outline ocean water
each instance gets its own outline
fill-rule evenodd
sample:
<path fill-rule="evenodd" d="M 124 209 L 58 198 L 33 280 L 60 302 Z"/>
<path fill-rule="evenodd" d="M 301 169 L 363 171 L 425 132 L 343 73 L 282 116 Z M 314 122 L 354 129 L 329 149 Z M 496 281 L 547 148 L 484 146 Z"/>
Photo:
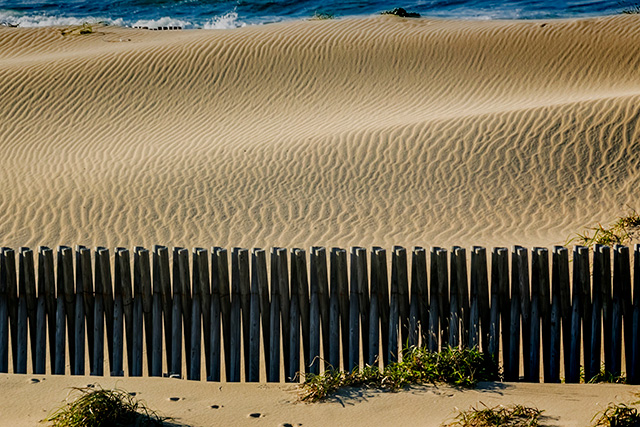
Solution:
<path fill-rule="evenodd" d="M 488 0 L 105 0 L 0 0 L 0 24 L 26 27 L 60 25 L 76 25 L 85 22 L 104 22 L 112 25 L 157 27 L 174 26 L 185 28 L 225 29 L 299 19 L 307 19 L 317 14 L 331 15 L 335 18 L 372 15 L 398 7 L 430 17 L 465 19 L 537 19 L 583 17 L 616 14 L 626 10 L 637 8 L 637 3 L 630 1 L 560 0 L 510 0 L 506 1 Z"/>

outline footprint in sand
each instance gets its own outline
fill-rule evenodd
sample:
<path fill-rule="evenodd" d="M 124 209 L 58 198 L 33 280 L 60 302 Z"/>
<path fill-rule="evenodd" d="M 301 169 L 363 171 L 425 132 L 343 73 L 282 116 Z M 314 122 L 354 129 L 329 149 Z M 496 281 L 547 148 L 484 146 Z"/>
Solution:
<path fill-rule="evenodd" d="M 30 379 L 30 383 L 35 384 L 35 383 L 39 383 L 41 381 L 35 378 L 31 378 L 33 379 Z"/>
<path fill-rule="evenodd" d="M 179 397 L 169 397 L 168 400 L 171 401 L 178 401 L 182 399 Z"/>
<path fill-rule="evenodd" d="M 218 409 L 224 406 L 222 405 L 211 405 L 211 408 L 216 409 Z"/>
<path fill-rule="evenodd" d="M 260 418 L 264 416 L 263 414 L 256 412 L 257 413 L 252 413 L 248 414 L 248 417 L 251 418 Z"/>

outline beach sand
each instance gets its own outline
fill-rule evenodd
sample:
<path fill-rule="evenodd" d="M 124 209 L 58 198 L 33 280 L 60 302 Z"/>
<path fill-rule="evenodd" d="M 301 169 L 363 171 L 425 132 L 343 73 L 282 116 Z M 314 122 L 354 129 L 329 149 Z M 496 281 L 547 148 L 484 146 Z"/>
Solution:
<path fill-rule="evenodd" d="M 632 16 L 537 21 L 456 21 L 381 17 L 284 23 L 230 30 L 152 31 L 97 26 L 92 34 L 62 34 L 60 28 L 0 28 L 0 234 L 4 246 L 61 245 L 227 247 L 386 246 L 552 246 L 598 222 L 606 224 L 637 205 L 640 183 L 640 17 Z M 193 425 L 417 425 L 437 425 L 472 405 L 512 402 L 536 405 L 546 413 L 550 425 L 583 426 L 609 401 L 628 401 L 636 388 L 625 386 L 497 384 L 472 392 L 432 386 L 395 394 L 360 391 L 345 394 L 330 403 L 298 404 L 294 386 L 202 383 L 163 379 L 110 379 L 1 375 L 1 425 L 32 425 L 61 403 L 69 387 L 93 382 L 137 392 L 153 408 Z"/>

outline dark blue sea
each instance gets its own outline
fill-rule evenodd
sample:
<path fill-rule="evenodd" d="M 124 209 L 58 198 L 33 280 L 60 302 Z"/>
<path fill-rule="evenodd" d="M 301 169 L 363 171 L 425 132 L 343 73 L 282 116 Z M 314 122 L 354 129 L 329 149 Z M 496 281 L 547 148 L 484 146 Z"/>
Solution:
<path fill-rule="evenodd" d="M 222 29 L 300 19 L 307 19 L 319 14 L 336 18 L 372 15 L 398 7 L 429 17 L 484 20 L 489 19 L 538 19 L 584 17 L 616 14 L 638 7 L 636 2 L 580 0 L 573 1 L 555 0 L 514 0 L 506 1 L 484 0 L 0 0 L 0 24 L 25 27 L 59 25 L 70 25 L 100 21 L 111 25 L 160 27 L 165 26 L 177 26 L 188 28 Z"/>

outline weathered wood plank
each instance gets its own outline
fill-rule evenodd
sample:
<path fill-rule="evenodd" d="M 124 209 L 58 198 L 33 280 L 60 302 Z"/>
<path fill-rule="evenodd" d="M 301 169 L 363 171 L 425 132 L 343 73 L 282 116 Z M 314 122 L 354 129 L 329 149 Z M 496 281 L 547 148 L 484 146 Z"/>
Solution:
<path fill-rule="evenodd" d="M 11 350 L 13 365 L 13 372 L 16 372 L 18 355 L 17 356 L 18 345 L 17 341 L 18 333 L 18 314 L 17 275 L 14 250 L 10 248 L 2 248 L 2 255 L 3 273 L 2 277 L 6 291 L 7 299 L 8 323 L 9 331 L 9 335 L 11 339 Z"/>
<path fill-rule="evenodd" d="M 271 263 L 271 286 L 270 290 L 271 294 L 270 310 L 269 359 L 269 364 L 267 370 L 267 382 L 280 382 L 280 321 L 281 317 L 280 310 L 280 302 L 278 276 L 280 271 L 281 253 L 277 248 L 272 248 L 270 257 Z"/>
<path fill-rule="evenodd" d="M 398 301 L 399 305 L 398 310 L 401 342 L 399 349 L 401 353 L 407 344 L 409 335 L 409 292 L 408 273 L 406 249 L 404 247 L 394 246 L 393 251 L 393 259 L 396 263 L 396 277 L 398 288 Z"/>
<path fill-rule="evenodd" d="M 169 365 L 169 373 L 172 375 L 177 375 L 182 379 L 182 361 L 183 329 L 183 292 L 185 292 L 185 286 L 183 282 L 185 279 L 185 274 L 189 274 L 185 270 L 185 256 L 188 252 L 185 248 L 175 247 L 173 249 L 172 264 L 173 278 L 172 289 L 172 320 L 171 357 Z M 186 326 L 191 324 L 184 324 Z"/>
<path fill-rule="evenodd" d="M 165 361 L 162 365 L 170 369 L 171 359 L 172 345 L 171 341 L 172 337 L 172 297 L 170 275 L 170 269 L 168 247 L 155 244 L 153 256 L 154 288 L 157 282 L 160 292 L 161 307 L 162 313 L 164 336 Z M 160 374 L 164 374 L 163 369 Z"/>
<path fill-rule="evenodd" d="M 546 383 L 550 377 L 550 370 L 551 316 L 551 297 L 549 279 L 549 258 L 548 249 L 544 248 L 537 248 L 540 270 L 538 278 L 540 287 L 540 309 L 541 323 L 542 345 L 543 370 L 544 380 Z"/>
<path fill-rule="evenodd" d="M 211 309 L 211 288 L 209 270 L 208 251 L 203 248 L 196 248 L 193 256 L 198 258 L 198 273 L 196 277 L 199 281 L 200 303 L 200 307 L 202 327 L 202 334 L 204 343 L 205 365 L 205 370 L 206 378 L 211 377 L 211 346 L 212 348 L 211 339 Z"/>
<path fill-rule="evenodd" d="M 289 272 L 287 255 L 287 250 L 283 248 L 278 248 L 279 253 L 278 258 L 277 286 L 279 287 L 280 306 L 281 320 L 280 319 L 282 338 L 282 351 L 284 362 L 284 366 L 285 380 L 290 371 L 290 339 L 291 335 L 290 330 L 290 307 Z"/>
<path fill-rule="evenodd" d="M 612 286 L 613 290 L 612 309 L 611 349 L 610 347 L 611 357 L 611 369 L 609 372 L 615 376 L 619 376 L 621 372 L 622 344 L 622 330 L 624 310 L 624 283 L 622 268 L 624 252 L 621 245 L 614 246 L 613 261 L 613 279 Z"/>
<path fill-rule="evenodd" d="M 383 366 L 388 365 L 389 345 L 389 322 L 390 314 L 389 291 L 389 279 L 387 265 L 386 250 L 382 248 L 375 248 L 374 250 L 378 259 L 378 299 L 380 322 L 380 336 Z"/>
<path fill-rule="evenodd" d="M 627 382 L 631 384 L 638 384 L 640 381 L 639 375 L 640 351 L 640 245 L 636 244 L 634 248 L 634 255 L 633 259 L 634 271 L 634 278 L 633 283 L 634 287 L 633 292 L 633 298 L 632 329 L 634 332 L 632 336 L 632 342 L 625 345 L 631 345 L 632 353 L 632 358 L 631 363 L 627 368 Z M 594 266 L 594 294 L 595 292 L 595 264 Z M 594 313 L 595 311 L 595 297 L 594 299 Z"/>
<path fill-rule="evenodd" d="M 320 364 L 321 356 L 320 352 L 321 344 L 321 323 L 320 296 L 318 251 L 318 247 L 312 247 L 310 253 L 310 290 L 309 313 L 309 357 L 307 361 L 309 372 L 316 375 L 320 373 Z"/>
<path fill-rule="evenodd" d="M 9 326 L 9 309 L 8 280 L 7 264 L 5 254 L 5 249 L 4 247 L 0 253 L 0 372 L 5 373 L 9 372 L 8 366 L 9 360 L 9 337 L 10 333 Z"/>
<path fill-rule="evenodd" d="M 358 369 L 359 365 L 359 356 L 360 334 L 359 324 L 360 318 L 359 314 L 360 308 L 360 301 L 358 293 L 358 282 L 359 278 L 357 269 L 358 261 L 358 248 L 352 246 L 351 250 L 350 271 L 349 311 L 349 345 L 348 364 L 345 370 L 352 371 Z"/>
<path fill-rule="evenodd" d="M 303 362 L 305 374 L 309 372 L 311 362 L 310 353 L 310 301 L 309 282 L 307 273 L 306 254 L 304 250 L 300 249 L 296 249 L 293 254 L 296 261 L 296 281 L 298 289 L 299 308 L 301 329 L 303 354 Z"/>
<path fill-rule="evenodd" d="M 231 310 L 231 304 L 229 282 L 229 272 L 228 253 L 226 249 L 215 246 L 212 250 L 212 265 L 213 279 L 217 284 L 216 286 L 220 294 L 220 304 L 222 324 L 225 367 L 225 377 L 228 381 L 230 377 L 231 360 L 230 343 L 231 320 L 230 316 Z"/>
<path fill-rule="evenodd" d="M 114 265 L 114 322 L 113 363 L 110 367 L 110 376 L 124 376 L 124 315 L 124 310 L 123 293 L 121 264 L 119 251 L 124 248 L 116 248 L 114 255 L 115 256 Z"/>
<path fill-rule="evenodd" d="M 240 300 L 242 323 L 242 344 L 244 367 L 244 376 L 246 379 L 249 375 L 249 370 L 250 342 L 249 338 L 250 334 L 250 286 L 249 253 L 247 249 L 238 249 L 238 266 L 240 275 L 239 278 L 239 284 Z"/>
<path fill-rule="evenodd" d="M 622 292 L 622 311 L 624 323 L 623 338 L 625 345 L 624 358 L 626 369 L 632 364 L 632 346 L 633 336 L 637 331 L 634 332 L 633 327 L 633 310 L 631 290 L 631 273 L 629 247 L 625 246 L 619 247 L 620 257 L 620 265 Z"/>
<path fill-rule="evenodd" d="M 562 312 L 560 284 L 560 262 L 561 264 L 560 251 L 561 247 L 557 246 L 553 248 L 552 257 L 551 282 L 552 287 L 551 294 L 550 334 L 550 355 L 549 378 L 545 378 L 545 382 L 560 383 L 561 349 L 561 332 Z"/>
<path fill-rule="evenodd" d="M 270 310 L 269 287 L 269 282 L 267 270 L 267 263 L 266 258 L 267 254 L 265 250 L 255 250 L 256 262 L 255 266 L 256 272 L 256 276 L 258 283 L 258 290 L 260 302 L 259 308 L 262 328 L 262 341 L 264 350 L 265 366 L 266 371 L 268 371 L 270 364 Z"/>
<path fill-rule="evenodd" d="M 331 268 L 335 270 L 335 281 L 338 294 L 338 300 L 341 328 L 342 350 L 342 364 L 343 370 L 349 369 L 349 362 L 348 358 L 349 352 L 349 295 L 347 265 L 347 254 L 344 249 L 334 248 L 332 250 L 332 264 Z M 332 270 L 332 288 L 334 285 L 334 273 Z M 333 258 L 335 253 L 335 261 Z"/>
<path fill-rule="evenodd" d="M 93 361 L 90 374 L 93 376 L 104 376 L 104 298 L 101 256 L 97 249 L 94 253 L 95 264 L 94 275 L 95 293 L 94 297 L 95 301 L 94 305 L 93 320 L 94 331 L 93 336 L 93 342 L 88 345 L 93 345 Z"/>
<path fill-rule="evenodd" d="M 35 368 L 36 362 L 37 321 L 37 303 L 35 269 L 33 254 L 32 250 L 27 248 L 25 251 L 21 251 L 21 257 L 23 261 L 25 269 L 24 273 L 21 273 L 24 277 L 28 324 L 29 334 L 32 372 Z"/>
<path fill-rule="evenodd" d="M 158 247 L 156 245 L 152 255 L 153 263 L 152 300 L 152 346 L 151 369 L 151 376 L 157 377 L 161 377 L 163 372 L 163 354 L 162 350 L 163 336 L 163 320 L 162 297 L 163 285 L 162 270 L 159 265 Z"/>
<path fill-rule="evenodd" d="M 542 270 L 541 262 L 537 248 L 533 248 L 531 255 L 531 278 L 530 301 L 530 352 L 528 356 L 529 370 L 529 377 L 524 381 L 533 382 L 540 382 L 540 361 L 541 339 L 541 331 L 540 327 L 541 309 L 540 293 Z M 522 356 L 527 357 L 527 355 Z"/>
<path fill-rule="evenodd" d="M 454 251 L 456 266 L 455 272 L 457 283 L 459 318 L 460 324 L 459 328 L 460 338 L 460 343 L 463 348 L 469 348 L 469 334 L 470 316 L 469 309 L 470 305 L 469 300 L 469 285 L 467 272 L 466 249 L 458 247 Z"/>
<path fill-rule="evenodd" d="M 178 274 L 180 278 L 180 296 L 182 319 L 182 333 L 184 342 L 185 368 L 188 378 L 191 368 L 190 360 L 191 356 L 191 334 L 192 316 L 191 309 L 192 305 L 191 276 L 189 264 L 189 250 L 186 248 L 179 248 L 177 255 L 178 257 Z M 212 259 L 213 261 L 213 252 Z"/>
<path fill-rule="evenodd" d="M 52 287 L 53 273 L 53 267 L 50 258 L 47 265 L 47 260 L 51 255 L 51 251 L 47 248 L 41 246 L 38 251 L 38 288 L 37 311 L 36 361 L 34 374 L 45 374 L 47 353 L 46 345 L 47 339 L 47 291 Z M 4 310 L 5 315 L 0 314 L 0 342 L 4 342 L 2 337 L 6 337 L 6 310 Z M 0 313 L 3 313 L 2 307 L 2 289 L 0 289 Z M 2 360 L 4 355 L 7 353 L 0 349 L 0 360 Z M 56 347 L 50 344 L 50 347 L 54 348 Z M 47 252 L 49 256 L 45 255 Z"/>
<path fill-rule="evenodd" d="M 76 287 L 77 298 L 80 297 L 84 313 L 84 320 L 80 320 L 80 316 L 77 317 L 76 327 L 76 331 L 82 334 L 82 340 L 87 342 L 80 344 L 77 340 L 76 345 L 77 351 L 76 356 L 79 366 L 82 365 L 82 372 L 78 372 L 79 375 L 84 375 L 84 350 L 85 344 L 88 349 L 89 361 L 89 372 L 93 372 L 94 326 L 94 306 L 95 302 L 94 297 L 93 276 L 93 272 L 91 260 L 91 251 L 88 247 L 82 246 L 78 246 L 76 250 Z M 79 323 L 83 323 L 83 331 L 79 331 Z M 80 309 L 76 307 L 76 314 L 78 314 Z M 82 293 L 77 292 L 81 287 Z"/>
<path fill-rule="evenodd" d="M 510 335 L 509 339 L 508 362 L 504 364 L 509 367 L 505 371 L 505 381 L 518 381 L 520 369 L 519 363 L 520 357 L 520 322 L 521 312 L 520 281 L 521 259 L 518 255 L 518 247 L 513 247 L 512 252 L 511 289 L 510 324 L 509 331 Z"/>
<path fill-rule="evenodd" d="M 27 368 L 28 331 L 28 321 L 27 306 L 26 287 L 27 277 L 25 259 L 30 252 L 29 248 L 22 247 L 19 251 L 18 288 L 18 311 L 17 356 L 18 356 L 16 365 L 17 369 L 13 373 L 27 374 Z"/>
<path fill-rule="evenodd" d="M 428 313 L 426 313 L 426 323 L 423 317 L 423 312 L 428 312 L 426 273 L 426 257 L 424 249 L 420 247 L 414 247 L 412 251 L 411 272 L 411 277 L 409 315 L 409 332 L 408 347 L 419 346 L 421 341 L 424 341 L 421 330 L 426 332 L 428 325 Z"/>
<path fill-rule="evenodd" d="M 369 347 L 369 314 L 370 306 L 369 285 L 367 259 L 367 252 L 365 248 L 357 247 L 355 251 L 357 290 L 359 304 L 361 335 L 363 361 L 366 361 Z"/>
<path fill-rule="evenodd" d="M 448 329 L 449 333 L 447 342 L 449 347 L 458 348 L 460 344 L 460 311 L 460 293 L 458 289 L 458 259 L 456 255 L 456 249 L 459 248 L 454 246 L 450 254 L 450 264 L 451 262 L 450 275 L 449 302 L 449 316 Z"/>
<path fill-rule="evenodd" d="M 468 347 L 472 349 L 480 349 L 480 318 L 479 277 L 480 275 L 479 270 L 480 266 L 478 257 L 474 247 L 471 252 L 470 290 L 470 306 L 469 313 L 470 321 L 468 325 L 469 331 L 468 340 Z"/>
<path fill-rule="evenodd" d="M 480 312 L 481 332 L 481 348 L 484 353 L 488 353 L 489 349 L 489 342 L 491 313 L 489 303 L 489 289 L 487 263 L 486 249 L 482 247 L 476 247 L 475 252 L 477 257 L 478 269 L 478 291 Z"/>
<path fill-rule="evenodd" d="M 582 331 L 583 361 L 582 365 L 584 369 L 584 377 L 590 379 L 597 373 L 591 372 L 590 367 L 591 353 L 590 355 L 591 339 L 591 313 L 592 309 L 591 294 L 591 288 L 589 258 L 589 249 L 581 246 L 578 250 L 578 255 L 581 259 L 580 265 L 579 282 L 579 290 L 581 294 L 580 301 L 580 314 L 582 325 Z M 631 300 L 631 295 L 629 290 L 629 303 Z"/>
<path fill-rule="evenodd" d="M 296 260 L 296 249 L 291 249 L 291 291 L 290 295 L 289 340 L 289 351 L 288 356 L 289 364 L 285 378 L 285 382 L 297 382 L 300 369 L 300 303 L 298 294 L 299 290 L 298 283 L 299 277 L 298 264 Z"/>
<path fill-rule="evenodd" d="M 391 278 L 390 301 L 389 324 L 389 331 L 388 348 L 387 363 L 391 364 L 399 361 L 399 352 L 398 341 L 400 333 L 400 317 L 399 276 L 399 259 L 400 257 L 399 252 L 395 246 L 392 253 L 392 267 Z"/>
<path fill-rule="evenodd" d="M 369 346 L 367 350 L 367 356 L 365 360 L 368 365 L 373 366 L 379 366 L 380 342 L 380 331 L 379 282 L 380 269 L 377 251 L 378 247 L 371 250 L 370 258 L 370 263 L 371 267 L 370 276 L 370 299 L 369 322 Z"/>
<path fill-rule="evenodd" d="M 509 359 L 508 354 L 510 347 L 511 307 L 510 299 L 509 262 L 509 253 L 508 248 L 501 247 L 496 249 L 497 257 L 496 261 L 497 265 L 496 272 L 498 284 L 498 294 L 501 327 L 502 331 L 502 337 L 501 341 L 502 347 L 503 367 L 506 373 Z M 493 265 L 492 267 L 492 275 L 493 273 Z"/>
<path fill-rule="evenodd" d="M 260 374 L 260 300 L 259 289 L 258 258 L 259 254 L 265 255 L 263 249 L 253 249 L 251 255 L 251 278 L 250 301 L 250 322 L 249 345 L 249 358 L 244 362 L 249 366 L 247 380 L 249 382 L 258 382 Z"/>
<path fill-rule="evenodd" d="M 148 257 L 148 253 L 145 248 L 138 247 L 134 247 L 134 269 L 133 267 L 134 282 L 133 335 L 134 337 L 131 366 L 132 364 L 132 376 L 142 376 L 143 358 L 143 335 L 147 341 L 147 357 L 150 357 L 149 346 L 149 340 L 151 335 L 150 328 L 150 323 L 151 319 L 146 320 L 145 300 L 150 299 L 150 283 L 149 286 L 149 296 L 145 295 L 143 283 L 143 277 L 148 279 L 151 275 L 143 273 L 143 257 Z M 96 288 L 96 295 L 99 293 Z M 148 261 L 145 265 L 148 265 Z"/>
<path fill-rule="evenodd" d="M 530 283 L 529 272 L 528 249 L 521 247 L 517 247 L 517 255 L 519 259 L 518 266 L 519 264 L 518 278 L 520 293 L 519 293 L 521 305 L 521 320 L 522 350 L 522 354 L 530 354 L 531 309 L 530 302 Z M 528 381 L 531 377 L 530 368 L 530 363 L 523 363 L 524 378 Z"/>
<path fill-rule="evenodd" d="M 451 345 L 448 340 L 450 325 L 449 327 L 450 316 L 449 309 L 450 305 L 449 296 L 448 267 L 447 263 L 448 253 L 445 249 L 439 249 L 436 253 L 438 260 L 437 264 L 438 290 L 438 303 L 440 307 L 440 348 L 443 349 Z"/>
<path fill-rule="evenodd" d="M 202 253 L 198 249 L 194 247 L 192 257 L 192 285 L 190 343 L 189 360 L 190 367 L 187 374 L 187 379 L 199 381 L 201 378 L 201 364 L 202 342 L 202 320 L 201 303 L 202 293 L 200 288 L 202 283 L 201 275 L 202 273 Z"/>
<path fill-rule="evenodd" d="M 488 352 L 495 362 L 499 362 L 500 338 L 500 316 L 501 312 L 500 307 L 500 271 L 499 266 L 501 253 L 499 248 L 493 248 L 491 256 L 491 280 L 490 303 L 490 316 L 489 339 Z"/>
<path fill-rule="evenodd" d="M 439 283 L 437 271 L 438 261 L 437 251 L 441 248 L 433 247 L 430 252 L 430 295 L 429 312 L 428 349 L 432 352 L 436 352 L 439 350 L 440 320 L 440 311 L 444 308 L 440 306 Z"/>
<path fill-rule="evenodd" d="M 330 359 L 330 298 L 328 281 L 327 258 L 326 249 L 323 247 L 312 247 L 312 253 L 314 256 L 312 260 L 315 264 L 315 270 L 317 273 L 317 281 L 318 295 L 320 314 L 323 359 L 325 366 Z"/>
<path fill-rule="evenodd" d="M 589 366 L 589 370 L 592 376 L 598 373 L 601 369 L 602 335 L 602 299 L 603 263 L 603 254 L 601 249 L 602 245 L 596 244 L 593 251 L 593 272 L 592 287 L 591 291 L 592 297 L 591 328 L 590 355 Z M 585 383 L 591 379 L 585 376 Z M 635 292 L 634 294 L 634 305 L 635 303 Z"/>
<path fill-rule="evenodd" d="M 210 356 L 208 364 L 209 367 L 207 381 L 221 381 L 221 373 L 222 325 L 222 311 L 220 286 L 220 281 L 217 277 L 217 271 L 215 265 L 219 258 L 215 253 L 215 249 L 212 249 L 211 254 L 212 274 L 211 279 L 211 283 L 210 337 Z"/>
<path fill-rule="evenodd" d="M 611 333 L 612 329 L 612 310 L 613 306 L 612 299 L 612 281 L 611 248 L 607 246 L 601 247 L 603 267 L 602 268 L 602 280 L 601 285 L 602 305 L 603 333 L 604 363 L 606 372 L 611 372 L 612 342 L 612 337 Z"/>
<path fill-rule="evenodd" d="M 241 356 L 241 306 L 240 283 L 241 279 L 240 254 L 240 248 L 233 248 L 232 252 L 231 271 L 231 295 L 230 334 L 230 357 L 229 382 L 240 382 L 241 368 L 240 364 Z"/>

